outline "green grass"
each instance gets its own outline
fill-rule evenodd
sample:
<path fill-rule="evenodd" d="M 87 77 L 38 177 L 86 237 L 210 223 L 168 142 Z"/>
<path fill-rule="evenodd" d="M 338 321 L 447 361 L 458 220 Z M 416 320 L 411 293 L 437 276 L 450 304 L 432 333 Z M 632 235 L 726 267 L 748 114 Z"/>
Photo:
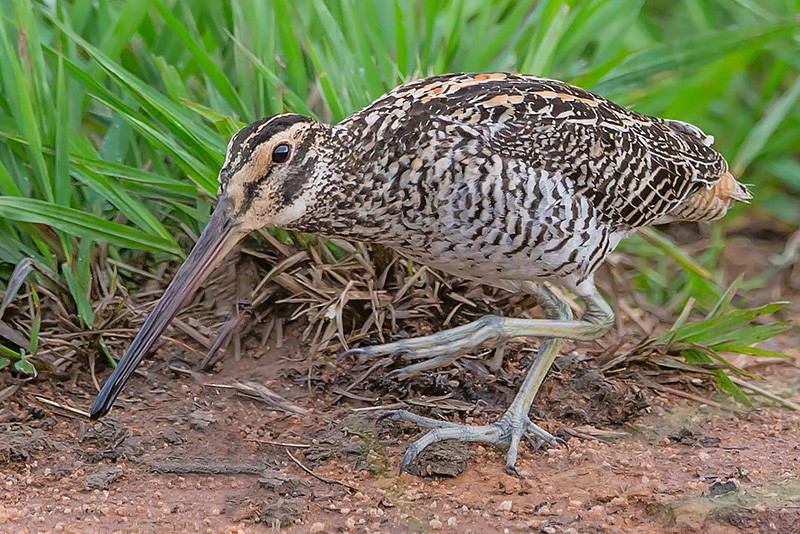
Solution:
<path fill-rule="evenodd" d="M 797 159 L 800 131 L 800 0 L 720 0 L 527 2 L 507 0 L 376 0 L 191 2 L 182 0 L 60 1 L 0 0 L 0 288 L 23 258 L 32 258 L 38 283 L 77 314 L 87 330 L 93 327 L 92 265 L 100 256 L 146 266 L 179 259 L 189 242 L 185 231 L 200 232 L 212 205 L 227 139 L 240 125 L 265 115 L 291 110 L 335 122 L 406 79 L 447 71 L 514 70 L 565 79 L 644 112 L 691 122 L 717 137 L 717 145 L 756 194 L 753 206 L 737 208 L 733 218 L 751 209 L 791 225 L 800 220 L 800 163 Z M 658 282 L 633 280 L 639 287 L 666 294 L 682 281 L 685 293 L 714 301 L 721 295 L 721 281 L 709 281 L 678 248 L 639 241 L 628 246 L 644 256 L 665 250 L 685 268 L 683 278 Z"/>

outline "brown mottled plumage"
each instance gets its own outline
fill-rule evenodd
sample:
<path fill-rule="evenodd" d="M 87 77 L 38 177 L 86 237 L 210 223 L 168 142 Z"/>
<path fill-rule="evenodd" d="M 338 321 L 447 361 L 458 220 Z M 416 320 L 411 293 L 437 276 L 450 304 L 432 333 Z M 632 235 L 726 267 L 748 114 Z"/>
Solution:
<path fill-rule="evenodd" d="M 456 425 L 396 410 L 385 415 L 432 428 L 409 448 L 401 466 L 406 467 L 428 444 L 447 439 L 488 442 L 508 446 L 506 468 L 514 473 L 519 440 L 526 431 L 551 444 L 556 439 L 527 418 L 531 403 L 564 339 L 595 339 L 610 328 L 614 316 L 594 286 L 593 273 L 624 237 L 642 226 L 675 220 L 717 220 L 734 202 L 750 199 L 747 189 L 730 174 L 726 160 L 711 147 L 714 139 L 689 123 L 646 116 L 560 81 L 509 73 L 439 75 L 404 84 L 332 127 L 293 113 L 268 117 L 245 127 L 231 139 L 220 177 L 220 201 L 203 235 L 95 402 L 91 413 L 97 418 L 107 411 L 140 359 L 217 261 L 247 232 L 268 225 L 385 244 L 406 256 L 449 273 L 509 290 L 530 292 L 540 302 L 548 320 L 489 317 L 435 335 L 353 350 L 363 358 L 404 351 L 409 359 L 421 361 L 393 373 L 400 378 L 448 363 L 482 343 L 501 343 L 515 336 L 544 337 L 538 357 L 508 411 L 494 424 L 476 427 Z M 584 299 L 587 311 L 576 321 L 568 308 L 544 283 L 562 284 Z"/>

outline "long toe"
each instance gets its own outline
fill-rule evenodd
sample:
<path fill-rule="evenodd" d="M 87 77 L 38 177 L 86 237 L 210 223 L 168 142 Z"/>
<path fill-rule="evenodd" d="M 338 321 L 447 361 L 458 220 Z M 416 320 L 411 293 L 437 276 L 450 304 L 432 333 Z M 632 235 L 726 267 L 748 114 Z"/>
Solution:
<path fill-rule="evenodd" d="M 459 357 L 455 355 L 443 355 L 431 358 L 427 360 L 398 369 L 392 371 L 387 374 L 387 377 L 402 380 L 412 377 L 426 371 L 448 366 L 455 362 Z"/>
<path fill-rule="evenodd" d="M 548 444 L 557 444 L 556 438 L 530 421 L 527 417 L 519 418 L 508 412 L 495 423 L 481 426 L 463 425 L 417 415 L 405 410 L 394 410 L 385 412 L 379 416 L 379 421 L 389 419 L 406 421 L 430 429 L 408 446 L 400 465 L 400 471 L 408 471 L 410 465 L 429 445 L 447 440 L 467 442 L 482 442 L 494 444 L 507 449 L 505 470 L 511 474 L 519 476 L 516 465 L 521 437 L 528 436 Z"/>
<path fill-rule="evenodd" d="M 352 354 L 361 357 L 365 356 L 372 357 L 397 354 L 404 352 L 409 354 L 408 359 L 425 359 L 445 355 L 452 355 L 464 353 L 474 349 L 486 342 L 502 340 L 508 337 L 502 317 L 487 315 L 471 323 L 426 336 L 399 340 L 384 344 L 353 349 L 345 352 L 339 357 L 345 357 Z"/>
<path fill-rule="evenodd" d="M 518 456 L 518 449 L 521 438 L 525 431 L 524 429 L 524 425 L 519 425 L 511 429 L 510 441 L 506 456 L 506 462 L 504 467 L 506 472 L 515 476 L 520 476 L 520 475 L 516 468 L 516 463 Z"/>
<path fill-rule="evenodd" d="M 369 355 L 367 349 L 363 348 L 351 348 L 340 353 L 337 357 L 337 362 L 342 362 L 351 357 L 357 357 L 360 359 L 365 356 Z"/>
<path fill-rule="evenodd" d="M 468 442 L 476 441 L 494 443 L 499 445 L 503 443 L 498 437 L 500 430 L 493 425 L 487 426 L 478 426 L 455 425 L 439 428 L 433 428 L 411 444 L 406 451 L 400 465 L 400 471 L 407 471 L 411 463 L 429 446 L 435 443 L 448 440 L 452 440 Z"/>
<path fill-rule="evenodd" d="M 535 439 L 552 446 L 555 446 L 564 441 L 557 438 L 534 423 L 527 419 L 525 425 L 525 432 L 534 437 Z"/>

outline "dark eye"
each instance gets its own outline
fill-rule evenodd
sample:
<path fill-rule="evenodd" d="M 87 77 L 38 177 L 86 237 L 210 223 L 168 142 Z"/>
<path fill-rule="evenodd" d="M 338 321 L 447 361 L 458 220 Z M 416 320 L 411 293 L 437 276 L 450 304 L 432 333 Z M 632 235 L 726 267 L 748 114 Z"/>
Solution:
<path fill-rule="evenodd" d="M 273 163 L 282 163 L 286 162 L 289 158 L 291 150 L 290 145 L 283 143 L 276 146 L 273 151 L 272 157 Z"/>

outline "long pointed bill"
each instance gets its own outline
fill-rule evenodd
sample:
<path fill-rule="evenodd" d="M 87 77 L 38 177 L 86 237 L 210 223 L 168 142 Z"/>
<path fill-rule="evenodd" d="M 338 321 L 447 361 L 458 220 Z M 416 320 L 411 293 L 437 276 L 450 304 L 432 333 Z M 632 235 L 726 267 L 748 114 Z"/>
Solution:
<path fill-rule="evenodd" d="M 95 399 L 90 414 L 92 419 L 98 419 L 107 413 L 140 361 L 144 358 L 183 305 L 192 297 L 203 282 L 221 260 L 245 234 L 231 218 L 228 214 L 230 200 L 225 196 L 221 197 L 206 227 L 192 250 L 141 329 Z"/>

